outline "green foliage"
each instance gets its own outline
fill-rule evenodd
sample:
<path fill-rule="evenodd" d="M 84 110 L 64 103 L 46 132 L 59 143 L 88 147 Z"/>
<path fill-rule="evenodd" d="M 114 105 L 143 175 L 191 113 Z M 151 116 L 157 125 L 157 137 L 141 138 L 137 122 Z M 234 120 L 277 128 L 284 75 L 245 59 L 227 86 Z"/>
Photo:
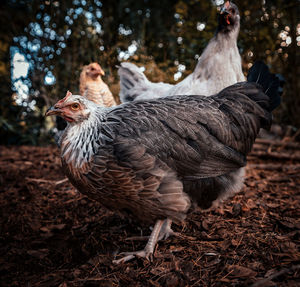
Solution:
<path fill-rule="evenodd" d="M 8 0 L 0 6 L 0 78 L 1 88 L 0 129 L 1 143 L 38 143 L 45 130 L 43 114 L 45 108 L 64 96 L 67 90 L 77 93 L 79 89 L 79 77 L 82 66 L 94 61 L 99 62 L 106 73 L 104 80 L 108 83 L 114 94 L 118 93 L 118 79 L 116 66 L 121 61 L 127 60 L 145 66 L 147 76 L 153 81 L 164 81 L 174 83 L 174 74 L 181 68 L 182 76 L 180 80 L 192 71 L 199 56 L 209 40 L 214 34 L 217 24 L 217 10 L 214 1 L 186 0 L 162 0 L 158 1 L 140 0 L 106 0 L 100 1 L 70 0 L 62 1 Z M 296 39 L 299 35 L 299 21 L 297 17 L 298 0 L 275 0 L 271 1 L 237 2 L 241 15 L 241 30 L 238 45 L 243 58 L 245 72 L 256 59 L 261 59 L 267 62 L 273 71 L 284 75 L 287 82 L 281 110 L 277 114 L 277 121 L 300 126 L 300 118 L 299 114 L 300 100 L 297 96 L 299 89 L 299 47 Z M 10 55 L 11 47 L 16 47 L 20 53 L 24 54 L 30 64 L 30 69 L 25 82 L 29 88 L 29 98 L 24 100 L 22 105 L 16 105 L 10 67 Z M 35 109 L 30 109 L 27 104 L 35 100 Z M 55 82 L 50 84 L 44 81 L 48 76 L 48 80 L 55 77 Z"/>

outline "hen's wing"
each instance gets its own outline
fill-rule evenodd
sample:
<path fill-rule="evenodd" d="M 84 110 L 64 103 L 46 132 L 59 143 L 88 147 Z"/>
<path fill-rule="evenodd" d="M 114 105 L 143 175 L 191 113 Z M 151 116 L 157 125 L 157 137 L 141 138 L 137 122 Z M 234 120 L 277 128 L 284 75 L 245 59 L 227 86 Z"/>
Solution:
<path fill-rule="evenodd" d="M 235 173 L 246 164 L 246 157 L 263 122 L 270 120 L 268 112 L 251 98 L 257 94 L 263 94 L 260 87 L 254 83 L 240 83 L 226 89 L 217 95 L 209 97 L 193 96 L 170 97 L 152 101 L 128 103 L 115 108 L 106 114 L 99 127 L 99 135 L 93 160 L 85 177 L 90 188 L 82 191 L 94 196 L 105 205 L 112 208 L 130 210 L 142 220 L 168 218 L 179 221 L 184 218 L 190 203 L 190 199 L 197 202 L 200 207 L 209 208 L 213 201 L 241 188 L 242 181 L 236 178 L 242 178 L 242 172 Z"/>
<path fill-rule="evenodd" d="M 212 97 L 190 96 L 173 97 L 145 102 L 129 103 L 108 113 L 106 120 L 102 125 L 100 140 L 104 145 L 108 139 L 115 148 L 115 154 L 121 161 L 126 161 L 126 151 L 138 146 L 144 146 L 148 153 L 158 158 L 178 173 L 182 177 L 204 178 L 218 176 L 238 169 L 246 164 L 246 155 L 250 150 L 261 125 L 261 118 L 265 117 L 264 110 L 245 95 L 249 92 L 259 92 L 259 88 L 256 84 L 242 83 L 228 88 L 224 92 Z"/>

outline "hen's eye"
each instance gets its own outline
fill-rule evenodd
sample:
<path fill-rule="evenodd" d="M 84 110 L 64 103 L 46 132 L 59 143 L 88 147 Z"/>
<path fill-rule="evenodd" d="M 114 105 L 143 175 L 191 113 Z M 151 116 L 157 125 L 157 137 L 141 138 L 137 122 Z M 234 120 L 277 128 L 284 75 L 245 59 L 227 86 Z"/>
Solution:
<path fill-rule="evenodd" d="M 71 105 L 71 109 L 75 111 L 79 110 L 80 106 L 78 103 L 75 103 Z"/>

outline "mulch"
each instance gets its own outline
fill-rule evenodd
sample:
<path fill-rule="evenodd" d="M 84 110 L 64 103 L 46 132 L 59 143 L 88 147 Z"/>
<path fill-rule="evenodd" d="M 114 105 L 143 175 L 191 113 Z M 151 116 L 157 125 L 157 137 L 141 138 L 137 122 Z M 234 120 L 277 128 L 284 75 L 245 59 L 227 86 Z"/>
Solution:
<path fill-rule="evenodd" d="M 124 264 L 116 265 L 111 262 L 119 252 L 143 249 L 146 242 L 126 240 L 129 236 L 150 235 L 151 230 L 128 218 L 107 210 L 97 203 L 78 193 L 66 179 L 60 166 L 59 153 L 57 147 L 34 147 L 28 146 L 14 147 L 0 147 L 0 280 L 2 286 L 131 286 L 285 286 L 300 286 L 300 149 L 298 144 L 285 144 L 259 141 L 249 157 L 246 181 L 243 190 L 214 210 L 195 213 L 189 216 L 184 226 L 172 226 L 181 235 L 159 242 L 152 262 L 139 258 Z"/>

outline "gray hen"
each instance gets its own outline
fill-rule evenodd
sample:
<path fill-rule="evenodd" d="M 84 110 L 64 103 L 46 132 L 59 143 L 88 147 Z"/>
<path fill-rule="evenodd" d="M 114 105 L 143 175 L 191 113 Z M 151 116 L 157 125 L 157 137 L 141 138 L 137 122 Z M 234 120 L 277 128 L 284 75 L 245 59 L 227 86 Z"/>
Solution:
<path fill-rule="evenodd" d="M 46 115 L 60 115 L 69 123 L 62 138 L 61 145 L 61 156 L 64 170 L 71 182 L 79 191 L 96 200 L 112 210 L 129 211 L 139 220 L 150 223 L 156 222 L 149 240 L 144 250 L 130 253 L 116 262 L 124 262 L 138 256 L 149 258 L 158 240 L 168 236 L 172 231 L 170 227 L 172 221 L 182 222 L 193 205 L 206 209 L 216 202 L 227 197 L 236 189 L 232 183 L 232 178 L 240 168 L 246 165 L 246 155 L 250 150 L 260 129 L 270 127 L 272 118 L 271 111 L 279 104 L 278 81 L 263 63 L 256 63 L 249 73 L 249 82 L 235 84 L 210 97 L 200 96 L 186 96 L 170 97 L 154 100 L 129 103 L 112 108 L 105 108 L 98 106 L 84 98 L 70 93 L 47 111 Z"/>
<path fill-rule="evenodd" d="M 240 27 L 240 16 L 238 8 L 235 4 L 227 1 L 221 9 L 218 22 L 218 27 L 215 36 L 211 39 L 199 60 L 193 73 L 176 85 L 172 85 L 163 83 L 151 83 L 136 65 L 126 62 L 122 63 L 118 71 L 120 78 L 120 96 L 121 102 L 159 98 L 162 97 L 183 94 L 204 95 L 208 96 L 216 93 L 228 86 L 246 80 L 242 72 L 241 59 L 237 45 L 237 39 Z"/>

